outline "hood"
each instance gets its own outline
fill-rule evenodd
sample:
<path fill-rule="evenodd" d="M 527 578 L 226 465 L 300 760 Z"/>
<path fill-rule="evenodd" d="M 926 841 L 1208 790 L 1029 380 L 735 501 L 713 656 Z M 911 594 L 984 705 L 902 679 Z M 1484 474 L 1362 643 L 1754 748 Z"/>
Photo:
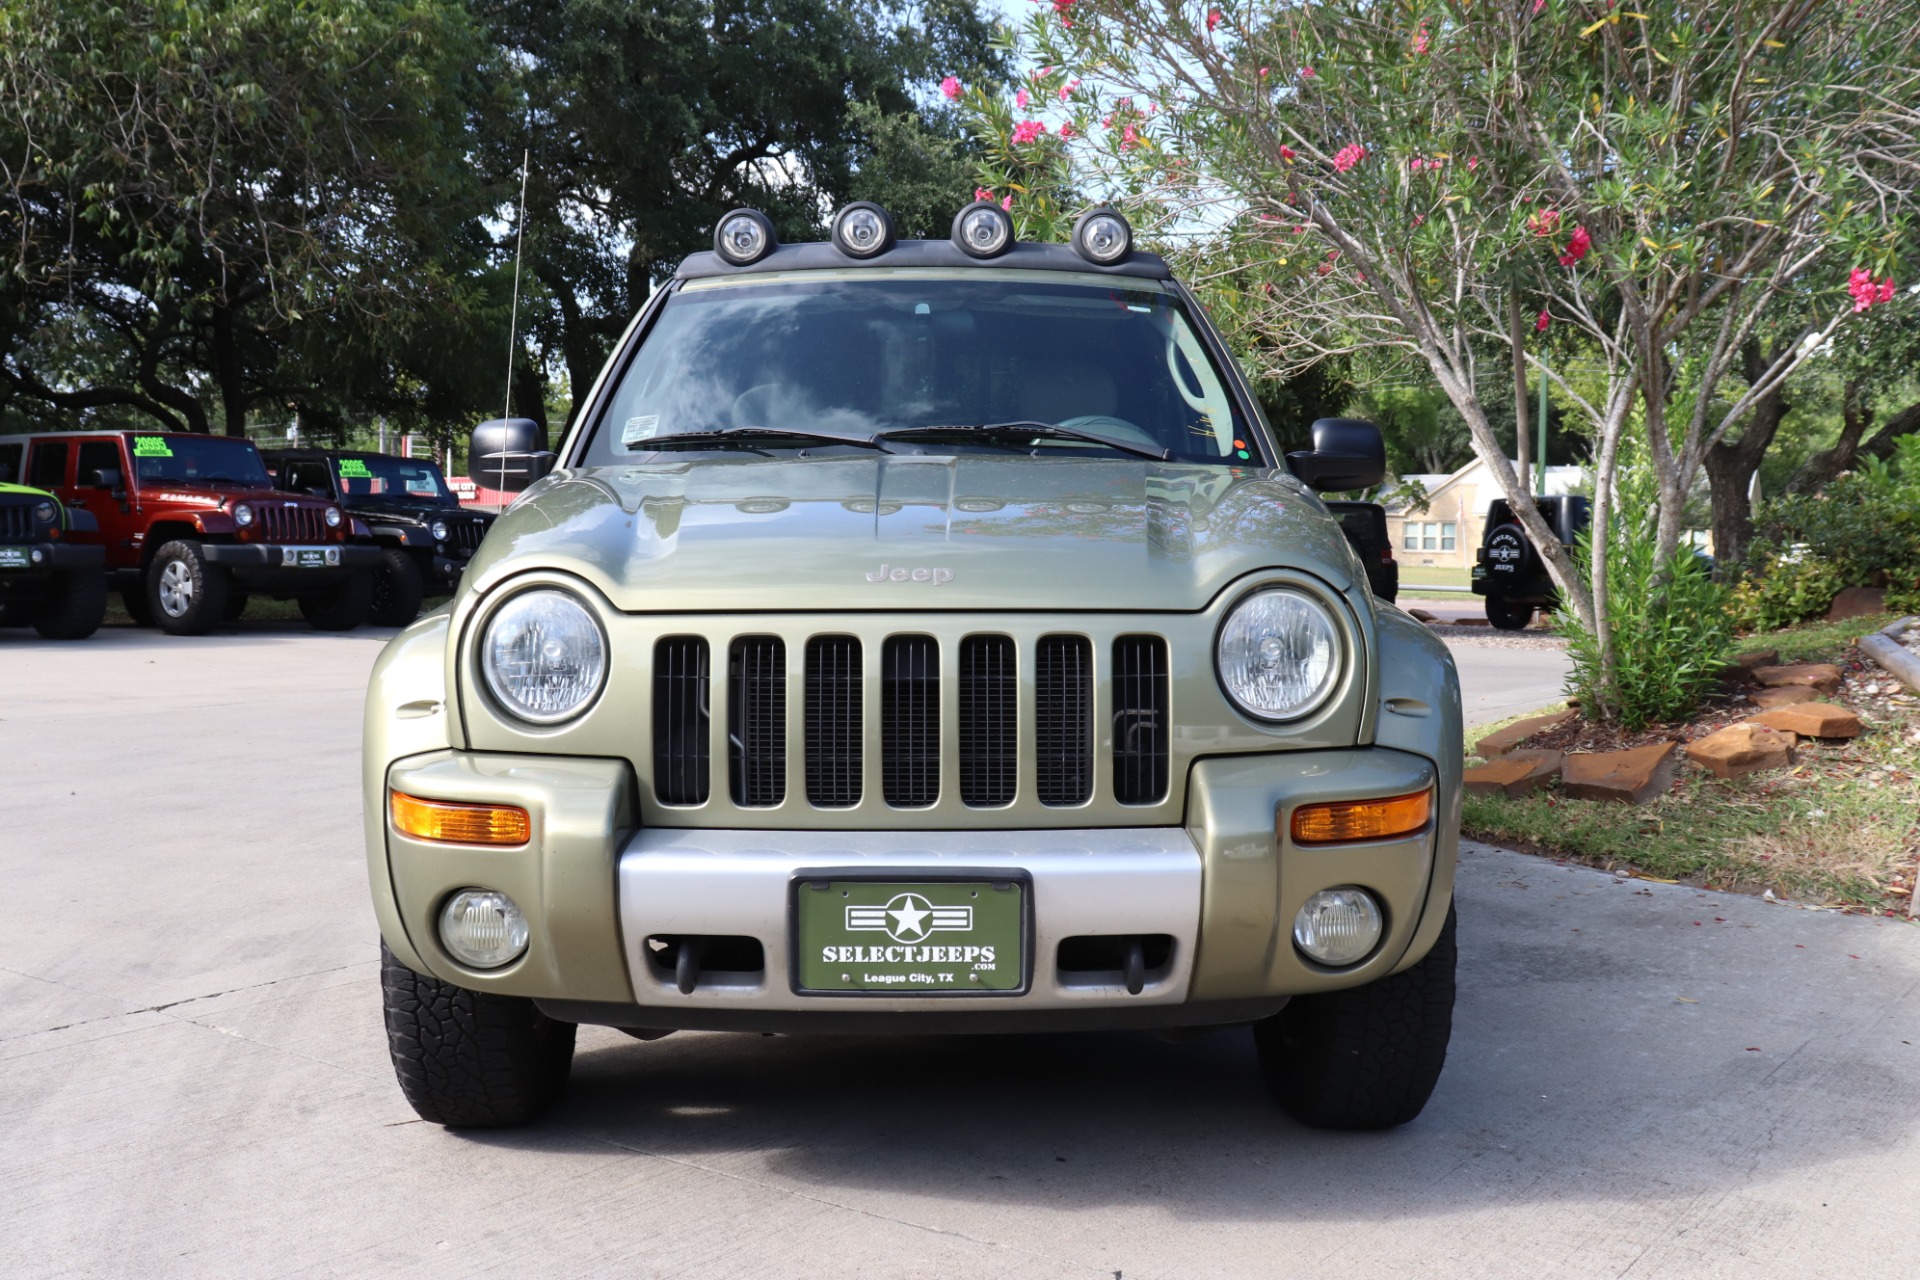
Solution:
<path fill-rule="evenodd" d="M 347 497 L 338 504 L 358 517 L 375 519 L 400 521 L 424 525 L 436 520 L 489 519 L 489 515 L 467 510 L 454 501 L 429 503 L 392 500 L 375 497 Z"/>
<path fill-rule="evenodd" d="M 138 500 L 177 503 L 202 503 L 212 506 L 243 501 L 256 505 L 276 503 L 291 505 L 325 507 L 339 504 L 309 495 L 286 492 L 269 487 L 210 485 L 194 482 L 161 479 L 141 484 L 137 492 Z"/>
<path fill-rule="evenodd" d="M 894 456 L 760 459 L 733 455 L 559 472 L 540 482 L 496 522 L 468 577 L 482 591 L 510 574 L 545 566 L 584 576 L 624 612 L 990 609 L 1198 610 L 1240 575 L 1280 565 L 1304 569 L 1344 591 L 1357 579 L 1356 561 L 1342 533 L 1317 499 L 1286 473 L 1147 461 L 983 456 Z"/>

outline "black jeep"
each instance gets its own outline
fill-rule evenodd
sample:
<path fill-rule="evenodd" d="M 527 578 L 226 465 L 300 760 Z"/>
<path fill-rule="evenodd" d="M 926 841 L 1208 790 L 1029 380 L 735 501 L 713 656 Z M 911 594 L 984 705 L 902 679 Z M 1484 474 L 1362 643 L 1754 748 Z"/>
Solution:
<path fill-rule="evenodd" d="M 1389 603 L 1396 602 L 1399 583 L 1399 567 L 1395 559 L 1384 508 L 1378 504 L 1354 501 L 1328 501 L 1326 505 L 1361 558 L 1373 595 Z"/>
<path fill-rule="evenodd" d="M 425 594 L 450 594 L 495 517 L 461 508 L 438 465 L 431 460 L 349 450 L 287 449 L 265 451 L 266 462 L 278 489 L 330 498 L 367 525 L 383 551 L 375 576 L 374 601 L 369 618 L 376 625 L 403 626 L 417 618 Z"/>
<path fill-rule="evenodd" d="M 1505 630 L 1521 630 L 1529 624 L 1536 609 L 1551 611 L 1559 600 L 1544 561 L 1504 499 L 1495 499 L 1490 505 L 1472 574 L 1472 592 L 1486 597 L 1485 614 L 1491 626 Z M 1568 550 L 1590 522 L 1590 504 L 1585 496 L 1536 496 L 1535 501 L 1544 520 Z"/>
<path fill-rule="evenodd" d="M 107 597 L 103 547 L 74 544 L 71 533 L 98 531 L 93 517 L 85 510 L 69 510 L 50 492 L 5 482 L 12 468 L 0 462 L 0 626 L 31 626 L 45 639 L 82 639 L 94 633 L 103 619 Z"/>

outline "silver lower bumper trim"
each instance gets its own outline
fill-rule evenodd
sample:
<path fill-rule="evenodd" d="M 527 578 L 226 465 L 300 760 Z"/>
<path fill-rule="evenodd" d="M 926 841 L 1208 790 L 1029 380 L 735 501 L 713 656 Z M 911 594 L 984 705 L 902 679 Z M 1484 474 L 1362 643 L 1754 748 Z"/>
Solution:
<path fill-rule="evenodd" d="M 1070 1009 L 1181 1004 L 1188 994 L 1200 915 L 1202 859 L 1181 828 L 906 832 L 781 832 L 657 829 L 637 832 L 621 853 L 618 866 L 618 904 L 626 959 L 639 1006 L 748 1010 L 964 1013 L 997 1009 Z M 795 994 L 792 988 L 788 945 L 790 885 L 796 873 L 818 868 L 857 868 L 902 874 L 985 867 L 1019 869 L 1031 876 L 1034 948 L 1029 993 L 1005 998 Z M 1175 941 L 1170 961 L 1135 996 L 1121 982 L 1104 983 L 1058 973 L 1055 961 L 1060 940 L 1074 935 L 1167 934 Z M 763 944 L 766 968 L 762 973 L 705 975 L 687 996 L 644 955 L 647 937 L 688 933 L 754 937 Z"/>

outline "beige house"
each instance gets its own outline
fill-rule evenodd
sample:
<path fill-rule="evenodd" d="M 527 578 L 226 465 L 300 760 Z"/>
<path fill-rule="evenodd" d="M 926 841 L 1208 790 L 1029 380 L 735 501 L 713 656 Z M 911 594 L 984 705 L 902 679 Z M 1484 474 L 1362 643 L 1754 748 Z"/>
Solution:
<path fill-rule="evenodd" d="M 1468 569 L 1473 565 L 1487 511 L 1500 492 L 1485 464 L 1477 459 L 1453 474 L 1411 475 L 1401 477 L 1402 483 L 1420 485 L 1427 494 L 1425 504 L 1416 510 L 1404 500 L 1386 505 L 1389 533 L 1403 571 L 1425 567 Z M 1581 482 L 1585 469 L 1575 466 L 1548 466 L 1543 495 L 1566 494 Z"/>

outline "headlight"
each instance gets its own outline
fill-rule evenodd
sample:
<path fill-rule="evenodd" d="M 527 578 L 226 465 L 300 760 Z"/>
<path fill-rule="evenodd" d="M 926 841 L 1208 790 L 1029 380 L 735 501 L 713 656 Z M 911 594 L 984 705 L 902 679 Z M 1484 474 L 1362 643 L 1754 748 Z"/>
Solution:
<path fill-rule="evenodd" d="M 1254 592 L 1232 609 L 1217 641 L 1216 661 L 1222 683 L 1231 698 L 1248 714 L 1267 720 L 1292 720 L 1310 713 L 1326 700 L 1338 679 L 1341 665 L 1340 637 L 1329 611 L 1302 592 L 1283 587 Z"/>
<path fill-rule="evenodd" d="M 444 542 L 448 539 L 450 532 L 449 527 L 445 521 L 437 520 L 430 525 L 429 532 L 436 541 Z"/>
<path fill-rule="evenodd" d="M 530 722 L 548 724 L 567 719 L 587 705 L 600 690 L 607 670 L 605 639 L 593 614 L 573 594 L 557 589 L 537 589 L 515 596 L 495 611 L 487 625 L 482 640 L 482 670 L 492 695 L 512 714 Z"/>
<path fill-rule="evenodd" d="M 342 513 L 338 507 L 328 507 L 325 512 L 325 522 L 330 527 L 339 527 L 342 521 Z"/>
<path fill-rule="evenodd" d="M 236 524 L 243 528 L 248 527 L 253 523 L 254 513 L 250 506 L 243 504 L 235 506 L 232 514 Z"/>
<path fill-rule="evenodd" d="M 33 514 L 36 520 L 43 524 L 54 524 L 57 517 L 57 510 L 53 503 L 44 501 L 37 504 L 33 509 Z"/>

